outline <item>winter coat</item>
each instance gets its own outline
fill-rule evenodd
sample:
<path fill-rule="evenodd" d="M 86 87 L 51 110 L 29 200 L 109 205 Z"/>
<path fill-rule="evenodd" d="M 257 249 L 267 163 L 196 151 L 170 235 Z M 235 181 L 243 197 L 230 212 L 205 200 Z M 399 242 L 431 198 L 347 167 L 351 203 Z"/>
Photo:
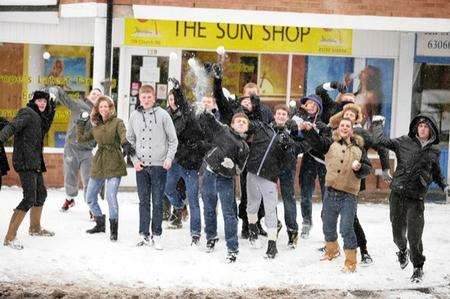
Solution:
<path fill-rule="evenodd" d="M 291 139 L 286 149 L 286 160 L 284 163 L 284 167 L 290 169 L 295 170 L 296 166 L 297 160 L 298 155 L 303 152 L 303 147 L 300 143 L 296 143 L 293 138 Z M 277 126 L 275 122 L 272 122 L 271 125 L 274 129 L 277 134 L 282 134 L 291 138 L 292 138 L 291 134 L 296 136 L 298 131 L 296 123 L 292 120 L 288 120 L 284 126 Z"/>
<path fill-rule="evenodd" d="M 362 137 L 356 134 L 350 139 L 350 144 L 347 144 L 339 135 L 337 131 L 333 132 L 331 137 L 328 135 L 320 135 L 313 130 L 306 132 L 306 137 L 312 145 L 326 152 L 325 157 L 325 163 L 327 171 L 325 179 L 325 186 L 333 188 L 337 190 L 346 192 L 357 196 L 360 190 L 361 179 L 365 178 L 371 173 L 372 169 L 370 161 L 367 156 L 364 146 L 364 142 Z M 352 170 L 352 164 L 355 160 L 361 162 L 361 168 L 357 171 Z"/>
<path fill-rule="evenodd" d="M 289 166 L 292 156 L 289 156 L 288 150 L 295 144 L 287 132 L 281 131 L 276 131 L 272 125 L 269 125 L 261 121 L 253 121 L 247 134 L 249 136 L 248 141 L 250 149 L 250 152 L 247 165 L 247 171 L 271 181 L 276 182 L 281 170 Z"/>
<path fill-rule="evenodd" d="M 174 89 L 174 93 L 175 101 L 178 107 L 176 110 L 172 110 L 169 106 L 168 111 L 173 121 L 176 130 L 178 141 L 177 151 L 175 155 L 175 161 L 184 168 L 190 170 L 199 170 L 202 164 L 204 156 L 210 148 L 204 139 L 203 131 L 199 124 L 199 120 L 195 117 L 195 113 L 186 100 L 180 89 Z"/>
<path fill-rule="evenodd" d="M 6 175 L 9 170 L 10 170 L 9 165 L 6 154 L 5 149 L 3 144 L 0 144 L 0 176 L 2 176 Z M 0 131 L 7 125 L 10 123 L 4 118 L 0 117 Z"/>
<path fill-rule="evenodd" d="M 88 142 L 78 143 L 76 138 L 77 130 L 77 120 L 79 119 L 82 112 L 86 112 L 90 113 L 94 105 L 88 100 L 75 100 L 70 97 L 61 87 L 50 87 L 49 92 L 56 91 L 54 92 L 57 97 L 57 101 L 68 108 L 71 113 L 68 127 L 67 132 L 65 138 L 65 147 L 70 146 L 74 147 L 75 150 L 86 151 L 92 151 L 96 144 L 95 140 L 91 140 Z M 89 121 L 84 123 L 85 125 L 84 131 L 87 132 L 92 129 L 92 125 Z"/>
<path fill-rule="evenodd" d="M 85 126 L 84 123 L 79 121 L 77 124 L 77 142 L 88 142 L 94 139 L 98 145 L 98 149 L 93 157 L 91 169 L 91 178 L 96 179 L 103 179 L 126 176 L 127 175 L 126 166 L 123 156 L 121 147 L 126 141 L 126 131 L 125 126 L 122 120 L 116 117 L 114 107 L 110 111 L 110 116 L 105 122 L 101 121 L 97 124 L 93 123 L 93 128 L 89 131 L 84 131 Z"/>
<path fill-rule="evenodd" d="M 213 147 L 209 150 L 204 159 L 207 165 L 214 173 L 230 178 L 241 173 L 246 165 L 249 152 L 248 144 L 245 141 L 245 137 L 238 134 L 233 130 L 215 119 L 214 115 L 207 113 L 206 115 L 209 126 L 214 133 L 215 137 L 213 141 Z M 225 168 L 222 163 L 226 157 L 230 159 L 234 162 L 234 167 L 230 168 Z"/>
<path fill-rule="evenodd" d="M 267 124 L 273 123 L 274 119 L 273 114 L 270 108 L 262 103 L 258 104 L 260 106 L 250 112 L 246 110 L 240 105 L 240 101 L 233 99 L 227 98 L 224 94 L 222 90 L 222 79 L 214 78 L 214 85 L 213 94 L 216 100 L 217 105 L 221 116 L 221 121 L 229 126 L 231 123 L 231 119 L 235 113 L 243 112 L 248 116 L 251 121 L 256 120 L 260 120 Z"/>
<path fill-rule="evenodd" d="M 48 103 L 44 112 L 40 112 L 34 101 L 30 101 L 26 107 L 20 109 L 14 119 L 0 131 L 0 143 L 5 143 L 7 139 L 14 135 L 13 166 L 16 172 L 32 171 L 45 172 L 46 168 L 43 155 L 44 136 L 49 130 L 55 114 L 55 108 L 53 104 Z"/>
<path fill-rule="evenodd" d="M 168 112 L 158 106 L 145 109 L 140 105 L 130 116 L 127 131 L 127 138 L 136 151 L 136 155 L 130 158 L 135 164 L 138 160 L 145 166 L 163 166 L 165 160 L 173 160 L 177 151 L 178 141 L 174 124 Z"/>
<path fill-rule="evenodd" d="M 391 139 L 383 135 L 383 128 L 381 124 L 377 123 L 372 123 L 374 143 L 385 147 L 395 152 L 397 159 L 397 168 L 393 175 L 393 179 L 390 186 L 391 190 L 398 192 L 412 198 L 422 199 L 426 193 L 430 184 L 435 181 L 443 190 L 447 185 L 441 171 L 439 161 L 440 151 L 438 147 L 439 141 L 438 128 L 434 119 L 430 116 L 426 114 L 419 114 L 411 121 L 408 134 L 397 138 Z M 417 127 L 421 119 L 426 120 L 430 128 L 431 137 L 428 143 L 423 147 L 417 136 Z"/>

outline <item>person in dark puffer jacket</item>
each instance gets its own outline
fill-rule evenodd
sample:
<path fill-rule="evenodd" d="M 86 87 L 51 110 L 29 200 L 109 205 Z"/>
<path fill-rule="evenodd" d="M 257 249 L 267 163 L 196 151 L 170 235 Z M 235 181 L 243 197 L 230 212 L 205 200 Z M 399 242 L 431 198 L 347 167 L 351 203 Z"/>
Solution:
<path fill-rule="evenodd" d="M 447 193 L 448 187 L 442 174 L 439 162 L 440 151 L 438 147 L 439 141 L 439 130 L 433 117 L 427 114 L 419 114 L 413 118 L 410 124 L 408 134 L 397 138 L 391 139 L 383 135 L 384 116 L 374 116 L 372 122 L 374 143 L 386 147 L 395 152 L 398 163 L 390 187 L 391 191 L 390 198 L 390 216 L 394 241 L 398 248 L 397 256 L 402 270 L 407 266 L 409 254 L 415 270 L 411 278 L 411 282 L 420 282 L 423 275 L 423 267 L 425 260 L 423 253 L 422 236 L 424 225 L 424 199 L 430 184 L 434 181 Z M 409 241 L 409 250 L 406 248 Z"/>
<path fill-rule="evenodd" d="M 199 170 L 207 150 L 203 138 L 203 132 L 195 116 L 193 109 L 189 105 L 182 92 L 179 83 L 176 79 L 170 78 L 174 86 L 172 90 L 174 98 L 174 102 L 169 104 L 169 112 L 174 123 L 177 134 L 178 142 L 178 146 L 172 166 L 167 173 L 167 178 L 165 188 L 165 193 L 176 210 L 178 210 L 177 214 L 181 214 L 184 204 L 181 196 L 176 187 L 180 177 L 185 181 L 187 197 L 189 203 L 190 217 L 190 229 L 192 240 L 191 245 L 199 245 L 201 230 L 201 217 L 198 194 L 199 188 Z"/>
<path fill-rule="evenodd" d="M 4 146 L 1 143 L 0 146 L 0 190 L 2 186 L 2 176 L 6 176 L 8 171 L 10 170 L 9 165 L 6 154 Z M 0 132 L 6 125 L 10 124 L 9 123 L 5 118 L 1 117 L 0 118 Z"/>
<path fill-rule="evenodd" d="M 16 239 L 16 233 L 27 212 L 31 209 L 30 214 L 30 226 L 29 231 L 30 235 L 39 236 L 53 236 L 54 233 L 46 230 L 41 227 L 41 219 L 43 206 L 47 196 L 47 192 L 43 178 L 43 174 L 46 170 L 45 163 L 43 157 L 44 136 L 49 130 L 55 114 L 55 103 L 53 99 L 50 102 L 50 94 L 44 91 L 35 91 L 32 98 L 29 102 L 26 107 L 19 110 L 15 118 L 0 131 L 0 144 L 4 144 L 8 138 L 14 135 L 13 168 L 18 172 L 23 190 L 23 199 L 16 208 L 11 218 L 7 234 L 4 241 L 4 245 L 16 249 L 23 249 L 23 247 Z"/>

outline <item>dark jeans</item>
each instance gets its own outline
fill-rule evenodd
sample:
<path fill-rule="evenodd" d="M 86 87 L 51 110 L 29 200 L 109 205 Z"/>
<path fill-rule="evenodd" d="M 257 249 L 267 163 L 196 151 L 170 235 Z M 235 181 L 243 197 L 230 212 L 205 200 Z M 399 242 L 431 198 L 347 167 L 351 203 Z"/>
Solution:
<path fill-rule="evenodd" d="M 26 212 L 33 206 L 41 207 L 43 206 L 47 196 L 47 192 L 46 188 L 44 184 L 43 176 L 41 172 L 31 171 L 25 171 L 23 172 L 19 172 L 19 176 L 21 183 L 23 191 L 23 198 L 19 205 L 15 208 Z"/>
<path fill-rule="evenodd" d="M 400 250 L 404 251 L 407 247 L 407 241 L 409 242 L 410 252 L 411 253 L 410 258 L 415 268 L 422 267 L 425 261 L 425 257 L 423 254 L 422 236 L 424 225 L 424 203 L 422 199 L 403 196 L 402 194 L 392 191 L 390 195 L 390 217 L 392 228 L 394 242 Z"/>
<path fill-rule="evenodd" d="M 298 231 L 298 225 L 296 220 L 297 214 L 297 209 L 295 197 L 294 185 L 295 169 L 286 168 L 281 170 L 279 177 L 280 183 L 281 192 L 284 208 L 284 216 L 286 225 L 288 231 Z"/>
<path fill-rule="evenodd" d="M 359 221 L 357 214 L 355 214 L 355 218 L 353 227 L 354 227 L 355 232 L 357 240 L 358 247 L 359 247 L 362 254 L 365 253 L 367 253 L 367 242 L 364 231 Z"/>
<path fill-rule="evenodd" d="M 318 177 L 321 189 L 322 197 L 322 201 L 324 200 L 325 186 L 325 182 L 326 168 L 324 164 L 320 163 L 313 159 L 310 155 L 305 153 L 303 156 L 299 175 L 301 191 L 301 210 L 303 221 L 303 225 L 312 225 L 312 198 L 315 188 L 315 183 L 316 177 Z"/>
<path fill-rule="evenodd" d="M 247 182 L 247 169 L 243 169 L 245 170 L 240 174 L 240 184 L 241 194 L 239 206 L 239 212 L 238 216 L 242 219 L 244 225 L 248 225 L 247 206 L 247 186 L 246 188 Z M 261 204 L 258 211 L 258 221 L 262 219 L 265 215 L 263 202 L 261 200 Z"/>
<path fill-rule="evenodd" d="M 202 193 L 202 197 L 204 204 L 204 209 L 205 227 L 206 239 L 209 240 L 217 237 L 217 215 L 216 213 L 217 201 L 220 200 L 224 222 L 225 237 L 228 250 L 234 252 L 238 251 L 238 246 L 237 227 L 238 223 L 236 215 L 237 215 L 237 208 L 234 193 L 234 182 L 233 178 L 228 178 L 214 173 L 206 169 L 203 174 Z"/>
<path fill-rule="evenodd" d="M 149 166 L 140 171 L 136 172 L 137 189 L 140 203 L 139 204 L 139 233 L 148 237 L 149 235 L 150 220 L 151 222 L 152 234 L 158 236 L 162 234 L 163 203 L 162 203 L 166 179 L 166 170 L 160 166 Z M 150 216 L 151 203 L 149 198 L 151 198 L 153 206 L 152 212 Z"/>
<path fill-rule="evenodd" d="M 178 182 L 181 177 L 185 181 L 187 197 L 189 203 L 190 219 L 190 230 L 192 236 L 200 236 L 201 232 L 201 217 L 198 194 L 199 190 L 199 178 L 197 170 L 187 170 L 177 163 L 175 161 L 167 174 L 167 179 L 165 187 L 165 192 L 171 203 L 176 209 L 182 209 L 184 205 L 183 199 L 177 187 Z"/>
<path fill-rule="evenodd" d="M 326 242 L 333 242 L 337 240 L 337 220 L 340 215 L 340 233 L 344 241 L 344 249 L 357 249 L 357 243 L 355 231 L 353 227 L 355 217 L 357 209 L 357 197 L 354 195 L 346 192 L 340 191 L 330 188 L 326 188 L 325 195 L 323 201 L 323 230 Z"/>

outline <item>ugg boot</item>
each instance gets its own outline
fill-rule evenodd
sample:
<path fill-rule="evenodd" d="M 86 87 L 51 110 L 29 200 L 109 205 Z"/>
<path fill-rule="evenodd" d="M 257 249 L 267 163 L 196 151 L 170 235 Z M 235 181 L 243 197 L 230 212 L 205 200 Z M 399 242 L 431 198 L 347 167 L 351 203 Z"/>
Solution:
<path fill-rule="evenodd" d="M 94 216 L 95 218 L 96 225 L 91 229 L 87 230 L 86 232 L 90 234 L 96 233 L 105 232 L 105 215 L 101 215 L 103 216 Z"/>
<path fill-rule="evenodd" d="M 55 235 L 54 232 L 49 231 L 42 228 L 40 223 L 41 223 L 42 210 L 43 208 L 42 206 L 38 207 L 37 206 L 33 206 L 30 210 L 30 223 L 29 234 L 33 236 L 45 236 L 50 237 Z"/>
<path fill-rule="evenodd" d="M 110 240 L 113 241 L 117 241 L 118 237 L 118 219 L 110 219 Z"/>
<path fill-rule="evenodd" d="M 23 249 L 23 246 L 17 242 L 15 242 L 16 233 L 26 214 L 26 212 L 21 210 L 15 209 L 12 216 L 10 221 L 8 230 L 4 240 L 4 245 L 10 247 L 14 249 Z"/>
<path fill-rule="evenodd" d="M 357 260 L 356 257 L 357 252 L 356 249 L 346 249 L 344 250 L 345 254 L 345 261 L 344 268 L 341 270 L 344 272 L 354 272 L 356 269 Z"/>
<path fill-rule="evenodd" d="M 340 255 L 339 246 L 338 242 L 336 241 L 334 242 L 326 242 L 325 248 L 325 252 L 322 258 L 322 260 L 331 260 L 339 256 Z"/>

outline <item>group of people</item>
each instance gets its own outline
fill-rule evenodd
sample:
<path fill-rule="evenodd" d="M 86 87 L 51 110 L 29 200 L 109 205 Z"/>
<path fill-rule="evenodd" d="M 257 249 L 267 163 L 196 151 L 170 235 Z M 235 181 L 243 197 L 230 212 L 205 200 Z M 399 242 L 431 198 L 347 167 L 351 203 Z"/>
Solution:
<path fill-rule="evenodd" d="M 424 261 L 422 243 L 424 196 L 433 180 L 443 189 L 448 189 L 439 167 L 439 133 L 433 117 L 421 114 L 413 117 L 408 134 L 392 140 L 383 134 L 384 118 L 376 114 L 369 121 L 357 101 L 357 95 L 346 92 L 346 85 L 336 82 L 327 82 L 317 87 L 315 93 L 302 98 L 294 107 L 276 105 L 273 111 L 260 101 L 258 85 L 246 83 L 241 97 L 231 98 L 222 87 L 222 65 L 214 64 L 212 68 L 213 93 L 203 97 L 201 105 L 192 105 L 186 99 L 179 82 L 171 77 L 172 88 L 167 99 L 167 109 L 163 109 L 156 100 L 154 87 L 147 85 L 140 86 L 138 104 L 130 116 L 127 127 L 116 115 L 114 102 L 98 89 L 93 89 L 85 101 L 74 101 L 60 87 L 52 87 L 45 91 L 36 91 L 26 107 L 21 109 L 12 121 L 1 120 L 0 146 L 14 135 L 13 167 L 19 174 L 23 190 L 23 199 L 13 213 L 3 245 L 18 249 L 24 248 L 16 239 L 17 229 L 30 208 L 30 235 L 53 236 L 53 232 L 43 229 L 40 224 L 42 209 L 47 195 L 42 174 L 45 170 L 43 155 L 43 139 L 54 118 L 56 101 L 66 106 L 72 111 L 64 149 L 64 180 L 67 197 L 62 208 L 64 212 L 74 205 L 78 192 L 78 171 L 82 180 L 84 196 L 96 225 L 86 233 L 106 232 L 106 217 L 98 204 L 98 197 L 104 187 L 109 209 L 110 240 L 117 241 L 119 212 L 117 197 L 121 177 L 128 175 L 124 156 L 134 165 L 139 201 L 139 246 L 153 245 L 155 249 L 162 250 L 163 197 L 168 197 L 175 214 L 179 216 L 186 203 L 189 207 L 191 244 L 199 247 L 202 227 L 199 197 L 201 193 L 207 252 L 212 252 L 218 240 L 217 227 L 217 204 L 220 199 L 224 223 L 228 262 L 235 262 L 239 252 L 238 217 L 242 219 L 241 238 L 249 240 L 251 247 L 261 248 L 260 235 L 268 236 L 266 257 L 272 259 L 278 254 L 277 241 L 282 225 L 277 215 L 278 194 L 277 185 L 279 180 L 289 247 L 295 248 L 299 237 L 308 239 L 312 224 L 312 198 L 317 177 L 319 181 L 323 203 L 321 214 L 324 235 L 323 260 L 333 260 L 341 253 L 337 232 L 338 217 L 345 255 L 344 272 L 354 272 L 357 264 L 357 247 L 361 250 L 361 263 L 372 263 L 364 232 L 357 216 L 358 193 L 365 188 L 364 180 L 373 170 L 366 153 L 371 148 L 378 152 L 385 180 L 391 181 L 390 212 L 394 241 L 398 248 L 397 256 L 401 267 L 405 268 L 410 258 L 414 266 L 412 281 L 421 281 Z M 300 173 L 302 228 L 297 224 L 297 208 L 294 191 L 295 172 L 298 154 L 302 154 Z M 392 179 L 389 170 L 389 149 L 396 154 L 398 165 Z M 235 179 L 240 176 L 240 204 L 237 208 Z M 180 180 L 184 181 L 186 201 L 178 188 Z M 328 93 L 333 89 L 340 92 L 334 101 Z M 8 170 L 0 159 L 2 175 Z M 263 217 L 265 221 L 265 231 L 260 222 Z"/>

